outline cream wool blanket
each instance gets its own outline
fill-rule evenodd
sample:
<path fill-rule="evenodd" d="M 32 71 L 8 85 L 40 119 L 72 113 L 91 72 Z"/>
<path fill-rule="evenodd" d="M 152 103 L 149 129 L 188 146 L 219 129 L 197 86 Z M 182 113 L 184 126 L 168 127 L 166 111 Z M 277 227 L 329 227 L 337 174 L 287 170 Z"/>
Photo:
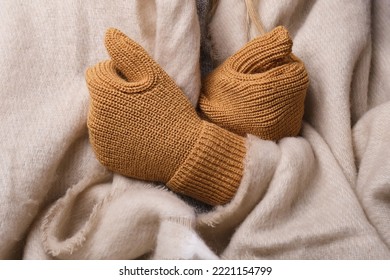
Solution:
<path fill-rule="evenodd" d="M 97 161 L 90 147 L 86 125 L 89 97 L 84 77 L 86 68 L 108 57 L 103 46 L 104 31 L 109 27 L 116 27 L 141 44 L 178 84 L 195 106 L 200 91 L 199 52 L 200 35 L 195 1 L 119 1 L 14 1 L 0 0 L 0 74 L 2 78 L 0 112 L 0 258 L 51 259 L 245 259 L 390 259 L 390 89 L 390 27 L 387 23 L 390 13 L 388 0 L 370 1 L 303 0 L 262 0 L 255 6 L 266 30 L 285 24 L 294 40 L 293 52 L 305 62 L 310 79 L 301 137 L 283 139 L 277 143 L 248 135 L 244 176 L 236 195 L 229 204 L 202 212 L 162 186 L 123 177 L 106 171 Z M 256 30 L 248 23 L 244 1 L 222 0 L 209 26 L 214 58 L 220 63 L 256 35 Z"/>

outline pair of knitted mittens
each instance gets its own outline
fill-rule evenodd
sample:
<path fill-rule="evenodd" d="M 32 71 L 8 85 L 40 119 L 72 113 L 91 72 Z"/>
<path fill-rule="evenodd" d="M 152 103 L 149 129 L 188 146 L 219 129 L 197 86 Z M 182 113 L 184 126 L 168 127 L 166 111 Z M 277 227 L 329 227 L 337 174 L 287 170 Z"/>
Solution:
<path fill-rule="evenodd" d="M 91 97 L 88 124 L 90 141 L 99 161 L 110 170 L 132 178 L 165 183 L 173 191 L 190 196 L 211 205 L 224 204 L 230 201 L 239 186 L 243 172 L 243 162 L 246 151 L 244 138 L 238 134 L 253 133 L 268 139 L 276 139 L 298 133 L 303 110 L 303 101 L 307 84 L 307 76 L 302 63 L 291 55 L 291 42 L 286 31 L 280 27 L 270 33 L 251 42 L 217 69 L 207 78 L 204 91 L 200 101 L 200 107 L 209 120 L 201 120 L 184 94 L 167 74 L 147 53 L 143 48 L 116 29 L 109 29 L 106 34 L 105 45 L 112 59 L 100 63 L 87 70 L 86 78 Z"/>

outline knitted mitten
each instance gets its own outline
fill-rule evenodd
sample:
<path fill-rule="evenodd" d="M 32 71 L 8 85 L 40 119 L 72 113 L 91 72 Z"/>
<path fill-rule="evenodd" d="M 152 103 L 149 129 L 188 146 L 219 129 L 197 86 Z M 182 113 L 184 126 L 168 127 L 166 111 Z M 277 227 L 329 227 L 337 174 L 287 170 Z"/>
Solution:
<path fill-rule="evenodd" d="M 211 123 L 201 120 L 183 93 L 174 82 L 154 60 L 148 55 L 144 49 L 118 30 L 109 29 L 106 34 L 105 43 L 112 60 L 102 62 L 87 70 L 86 78 L 91 98 L 88 122 L 90 141 L 99 161 L 109 169 L 123 175 L 139 179 L 166 183 L 168 187 L 174 191 L 187 195 L 213 205 L 226 203 L 233 197 L 240 182 L 243 170 L 243 160 L 246 150 L 243 138 Z"/>
<path fill-rule="evenodd" d="M 291 53 L 292 42 L 287 31 L 284 27 L 277 27 L 272 31 L 251 41 L 235 54 L 229 58 L 206 78 L 199 104 L 201 109 L 208 119 L 220 126 L 240 134 L 251 133 L 264 139 L 277 140 L 287 136 L 295 136 L 299 133 L 304 110 L 304 101 L 308 84 L 308 77 L 303 63 Z"/>

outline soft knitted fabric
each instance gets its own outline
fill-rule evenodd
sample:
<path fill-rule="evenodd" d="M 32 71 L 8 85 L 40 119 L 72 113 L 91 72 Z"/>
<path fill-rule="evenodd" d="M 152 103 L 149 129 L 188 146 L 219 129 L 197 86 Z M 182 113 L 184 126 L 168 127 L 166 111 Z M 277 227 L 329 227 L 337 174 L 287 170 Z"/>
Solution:
<path fill-rule="evenodd" d="M 308 82 L 308 77 L 303 63 L 291 53 L 292 42 L 286 29 L 280 26 L 268 33 L 249 42 L 240 50 L 228 59 L 206 78 L 199 104 L 202 111 L 211 121 L 234 132 L 241 134 L 250 133 L 268 140 L 278 140 L 284 137 L 297 135 L 300 131 L 304 108 L 304 103 Z"/>
<path fill-rule="evenodd" d="M 89 100 L 88 90 L 85 83 L 85 69 L 106 57 L 101 39 L 108 26 L 116 26 L 142 45 L 185 93 L 200 92 L 194 75 L 199 56 L 195 1 L 172 0 L 168 1 L 144 0 L 47 1 L 44 6 L 38 1 L 1 1 L 0 18 L 0 48 L 2 55 L 0 70 L 2 80 L 0 110 L 0 259 L 23 258 L 44 259 L 210 259 L 213 253 L 224 259 L 254 258 L 259 259 L 341 259 L 390 258 L 390 211 L 390 156 L 388 146 L 390 135 L 390 87 L 389 72 L 390 33 L 388 0 L 368 1 L 305 0 L 289 1 L 256 0 L 259 18 L 267 31 L 280 24 L 287 27 L 294 42 L 293 52 L 303 60 L 311 79 L 305 106 L 305 122 L 300 137 L 287 137 L 276 143 L 251 136 L 246 137 L 247 151 L 243 178 L 236 194 L 230 203 L 213 208 L 208 214 L 198 215 L 179 197 L 162 186 L 109 172 L 97 161 L 89 142 L 86 124 Z M 220 3 L 211 24 L 211 36 L 216 62 L 221 63 L 248 42 L 245 1 L 225 0 Z"/>
<path fill-rule="evenodd" d="M 223 204 L 229 201 L 235 193 L 242 177 L 245 148 L 243 138 L 206 121 L 202 121 L 182 92 L 158 64 L 152 60 L 143 48 L 116 29 L 109 29 L 106 34 L 106 47 L 112 59 L 98 64 L 87 71 L 86 77 L 91 96 L 91 103 L 88 120 L 91 143 L 100 162 L 111 170 L 129 177 L 152 181 L 164 182 L 173 190 L 210 204 Z"/>

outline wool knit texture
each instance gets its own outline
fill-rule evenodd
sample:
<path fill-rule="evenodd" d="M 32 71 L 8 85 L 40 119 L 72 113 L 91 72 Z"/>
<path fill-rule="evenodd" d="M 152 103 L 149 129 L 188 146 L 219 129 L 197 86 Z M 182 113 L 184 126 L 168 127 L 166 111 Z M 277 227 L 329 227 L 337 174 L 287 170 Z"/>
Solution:
<path fill-rule="evenodd" d="M 291 53 L 292 49 L 292 43 L 287 30 L 280 26 L 270 32 L 249 42 L 241 49 L 229 58 L 206 78 L 203 88 L 203 93 L 200 99 L 200 108 L 209 120 L 236 133 L 243 134 L 249 133 L 268 140 L 278 140 L 284 137 L 298 135 L 301 128 L 301 124 L 304 111 L 304 102 L 308 84 L 308 76 L 303 63 Z"/>
<path fill-rule="evenodd" d="M 92 1 L 67 0 L 63 1 L 15 1 L 0 1 L 0 47 L 2 58 L 0 73 L 2 80 L 0 110 L 0 259 L 158 259 L 248 259 L 390 259 L 390 113 L 390 24 L 390 6 L 388 0 L 318 1 L 280 1 L 268 0 L 254 1 L 258 17 L 267 31 L 279 25 L 285 25 L 294 41 L 293 51 L 304 63 L 310 78 L 310 84 L 305 103 L 305 114 L 300 137 L 287 137 L 275 143 L 248 134 L 245 144 L 247 149 L 242 180 L 233 199 L 226 205 L 211 208 L 209 212 L 199 213 L 180 196 L 151 182 L 139 180 L 109 172 L 98 162 L 90 144 L 86 125 L 90 96 L 85 80 L 85 69 L 107 57 L 101 40 L 108 26 L 115 26 L 141 45 L 195 104 L 200 91 L 199 54 L 199 25 L 197 21 L 195 1 L 96 0 Z M 249 41 L 245 1 L 222 0 L 208 26 L 216 65 L 220 65 Z"/>
<path fill-rule="evenodd" d="M 184 94 L 167 74 L 146 52 L 143 48 L 118 30 L 110 29 L 106 32 L 105 45 L 112 59 L 98 64 L 87 71 L 86 77 L 91 97 L 88 125 L 91 143 L 100 162 L 110 170 L 133 178 L 166 183 L 173 191 L 181 193 L 213 205 L 226 203 L 233 197 L 242 177 L 245 148 L 243 138 L 213 124 L 200 119 Z"/>

